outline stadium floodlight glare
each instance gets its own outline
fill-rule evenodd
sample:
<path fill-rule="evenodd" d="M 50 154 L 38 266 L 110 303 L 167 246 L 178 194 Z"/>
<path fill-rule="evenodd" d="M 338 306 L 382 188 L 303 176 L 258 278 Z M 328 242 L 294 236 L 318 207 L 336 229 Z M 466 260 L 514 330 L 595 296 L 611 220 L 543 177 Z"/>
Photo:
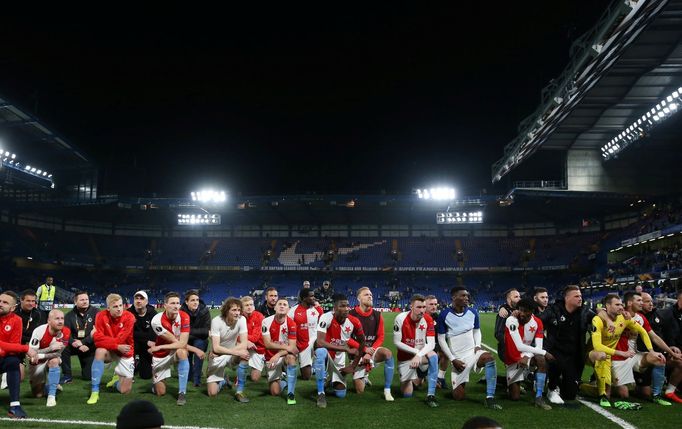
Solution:
<path fill-rule="evenodd" d="M 483 211 L 477 211 L 475 212 L 437 212 L 436 217 L 437 224 L 478 224 L 483 223 Z"/>
<path fill-rule="evenodd" d="M 204 203 L 224 203 L 227 199 L 227 195 L 225 191 L 218 191 L 211 189 L 206 189 L 201 191 L 191 192 L 191 197 L 193 201 Z"/>
<path fill-rule="evenodd" d="M 416 193 L 419 199 L 441 201 L 450 201 L 455 199 L 456 193 L 454 188 L 446 187 L 435 187 L 427 189 L 417 189 Z"/>
<path fill-rule="evenodd" d="M 682 86 L 668 95 L 664 97 L 650 109 L 607 143 L 601 147 L 602 156 L 605 161 L 615 157 L 620 152 L 634 142 L 647 136 L 652 129 L 678 112 L 679 107 L 682 102 Z"/>
<path fill-rule="evenodd" d="M 218 214 L 179 214 L 177 219 L 178 225 L 221 225 L 221 216 Z"/>

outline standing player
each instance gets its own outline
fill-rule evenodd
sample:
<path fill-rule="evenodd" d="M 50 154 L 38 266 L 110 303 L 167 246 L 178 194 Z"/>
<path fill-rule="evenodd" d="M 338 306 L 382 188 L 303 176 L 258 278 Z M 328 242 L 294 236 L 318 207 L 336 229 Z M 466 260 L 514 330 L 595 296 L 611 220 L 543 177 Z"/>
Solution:
<path fill-rule="evenodd" d="M 134 372 L 134 344 L 133 331 L 135 323 L 135 317 L 124 309 L 121 296 L 117 294 L 109 294 L 106 299 L 107 309 L 98 313 L 95 319 L 95 325 L 93 329 L 93 337 L 96 350 L 91 369 L 91 395 L 86 404 L 92 405 L 98 403 L 101 378 L 105 368 L 105 363 L 116 361 L 115 376 L 107 385 L 107 387 L 115 387 L 120 393 L 125 394 L 129 393 L 132 387 Z"/>
<path fill-rule="evenodd" d="M 630 350 L 620 351 L 615 348 L 625 328 L 640 334 L 648 350 L 652 350 L 652 345 L 646 331 L 638 324 L 631 320 L 625 320 L 623 316 L 623 303 L 617 294 L 608 294 L 603 300 L 606 316 L 614 325 L 613 330 L 606 326 L 599 316 L 594 316 L 592 320 L 592 334 L 591 338 L 593 349 L 588 355 L 590 362 L 594 364 L 594 370 L 597 380 L 598 393 L 600 398 L 600 406 L 605 407 L 611 407 L 610 396 L 610 389 L 612 382 L 612 367 L 611 360 L 612 356 L 620 356 L 627 359 L 635 356 L 635 352 Z M 629 409 L 634 405 L 624 401 L 620 401 L 615 404 L 617 408 Z"/>
<path fill-rule="evenodd" d="M 438 367 L 438 356 L 433 350 L 435 346 L 435 330 L 433 321 L 429 315 L 425 314 L 426 310 L 425 298 L 417 293 L 410 298 L 410 311 L 401 313 L 395 318 L 393 332 L 393 342 L 397 349 L 398 365 L 403 397 L 412 397 L 414 385 L 420 385 L 421 381 L 418 376 L 417 370 L 428 371 L 427 380 L 427 393 L 426 402 L 429 407 L 433 408 L 438 407 L 435 395 Z"/>
<path fill-rule="evenodd" d="M 299 292 L 299 303 L 290 309 L 288 315 L 296 323 L 297 331 L 297 345 L 299 352 L 298 357 L 300 366 L 301 378 L 308 381 L 311 377 L 313 360 L 313 353 L 315 341 L 317 337 L 317 327 L 319 319 L 323 312 L 322 307 L 316 305 L 316 300 L 314 291 L 310 289 L 308 283 L 308 288 L 304 287 Z"/>
<path fill-rule="evenodd" d="M 259 380 L 264 367 L 265 357 L 264 358 L 265 348 L 262 336 L 262 324 L 264 317 L 259 311 L 255 310 L 255 306 L 253 298 L 249 296 L 244 296 L 241 298 L 242 306 L 242 313 L 246 320 L 248 333 L 247 351 L 249 352 L 249 359 L 248 363 L 251 370 L 251 380 L 255 382 Z"/>
<path fill-rule="evenodd" d="M 31 360 L 29 367 L 29 377 L 33 395 L 38 398 L 43 396 L 47 378 L 47 407 L 56 407 L 56 393 L 60 378 L 61 352 L 68 346 L 70 335 L 70 329 L 64 326 L 64 313 L 59 310 L 51 310 L 48 315 L 48 322 L 35 328 L 28 346 L 36 351 L 37 356 Z"/>
<path fill-rule="evenodd" d="M 345 376 L 354 372 L 361 358 L 361 352 L 364 351 L 365 341 L 362 325 L 358 319 L 349 315 L 349 303 L 346 295 L 338 294 L 333 296 L 333 311 L 325 313 L 320 317 L 317 332 L 317 348 L 315 352 L 315 370 L 318 394 L 317 403 L 318 408 L 326 408 L 327 402 L 324 387 L 327 369 L 325 363 L 329 356 L 328 367 L 332 374 L 332 385 L 338 398 L 343 398 L 347 395 Z M 349 340 L 354 337 L 358 344 L 358 348 L 354 348 L 349 345 Z M 353 358 L 351 365 L 346 365 L 346 355 Z"/>
<path fill-rule="evenodd" d="M 250 402 L 243 392 L 245 384 L 246 372 L 248 368 L 249 353 L 247 350 L 248 334 L 246 318 L 241 315 L 242 309 L 242 303 L 239 299 L 230 297 L 225 300 L 220 309 L 220 315 L 212 318 L 210 335 L 212 346 L 212 352 L 209 357 L 207 372 L 207 383 L 208 395 L 212 397 L 217 396 L 222 387 L 227 383 L 225 379 L 225 367 L 238 365 L 237 376 L 238 391 L 235 396 L 236 400 L 242 403 Z"/>
<path fill-rule="evenodd" d="M 371 290 L 367 287 L 361 287 L 357 292 L 357 297 L 359 304 L 348 313 L 355 317 L 361 322 L 365 336 L 365 341 L 368 345 L 364 351 L 359 367 L 354 373 L 353 379 L 355 388 L 357 393 L 361 393 L 364 391 L 369 372 L 374 365 L 379 363 L 384 362 L 384 397 L 386 401 L 394 401 L 391 391 L 391 385 L 394 373 L 394 360 L 390 350 L 382 346 L 384 339 L 384 326 L 383 319 L 380 312 L 373 309 L 373 296 Z"/>
<path fill-rule="evenodd" d="M 505 360 L 509 393 L 511 400 L 518 400 L 521 394 L 519 383 L 525 379 L 529 372 L 529 367 L 534 364 L 537 368 L 535 382 L 536 394 L 534 405 L 544 410 L 550 410 L 551 406 L 547 405 L 542 396 L 546 378 L 546 360 L 554 360 L 553 356 L 543 349 L 544 330 L 541 320 L 533 314 L 537 306 L 536 302 L 529 299 L 522 299 L 517 303 L 518 317 L 511 315 L 506 319 L 505 346 Z"/>
<path fill-rule="evenodd" d="M 284 298 L 278 298 L 275 307 L 275 314 L 264 319 L 262 323 L 262 335 L 265 346 L 265 358 L 268 371 L 268 380 L 271 395 L 276 396 L 280 394 L 281 390 L 280 381 L 286 364 L 287 404 L 296 405 L 295 395 L 296 373 L 296 356 L 298 352 L 296 341 L 296 324 L 287 314 L 289 310 L 288 301 Z"/>
<path fill-rule="evenodd" d="M 164 311 L 155 315 L 151 324 L 153 329 L 157 336 L 155 345 L 148 349 L 152 356 L 152 368 L 154 389 L 157 396 L 163 396 L 166 392 L 165 379 L 171 376 L 171 368 L 177 363 L 178 382 L 179 384 L 176 404 L 182 406 L 186 404 L 186 390 L 189 373 L 189 366 L 188 353 L 193 352 L 202 360 L 204 356 L 204 352 L 198 348 L 188 345 L 190 326 L 190 316 L 181 310 L 180 295 L 175 292 L 168 292 L 164 298 Z"/>
<path fill-rule="evenodd" d="M 26 418 L 27 416 L 20 404 L 20 369 L 19 356 L 24 353 L 31 359 L 37 356 L 36 352 L 27 345 L 21 344 L 22 328 L 22 319 L 17 315 L 13 311 L 17 304 L 18 298 L 14 292 L 10 291 L 0 293 L 0 374 L 7 374 L 7 381 L 9 389 L 10 404 L 8 415 L 13 418 Z"/>
<path fill-rule="evenodd" d="M 469 375 L 472 369 L 479 370 L 485 367 L 486 393 L 485 406 L 492 409 L 499 410 L 503 408 L 494 400 L 497 380 L 497 372 L 494 356 L 482 349 L 481 344 L 482 338 L 479 323 L 479 317 L 477 312 L 469 307 L 469 294 L 465 287 L 458 286 L 451 289 L 452 305 L 441 312 L 438 322 L 438 340 L 443 351 L 453 366 L 453 370 L 451 374 L 452 384 L 452 397 L 457 400 L 462 400 L 465 395 L 465 386 L 469 379 Z M 518 300 L 513 303 L 515 307 Z"/>

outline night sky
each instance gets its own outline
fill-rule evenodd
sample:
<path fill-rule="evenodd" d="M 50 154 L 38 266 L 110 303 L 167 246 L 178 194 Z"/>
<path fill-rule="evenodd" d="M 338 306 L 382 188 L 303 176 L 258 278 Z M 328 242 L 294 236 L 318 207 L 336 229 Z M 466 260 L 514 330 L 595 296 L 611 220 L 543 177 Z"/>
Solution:
<path fill-rule="evenodd" d="M 165 10 L 157 15 L 127 10 L 66 12 L 40 20 L 33 15 L 5 14 L 0 31 L 4 46 L 0 53 L 0 95 L 31 111 L 87 154 L 101 168 L 101 191 L 137 195 L 182 195 L 202 185 L 213 185 L 244 194 L 316 193 L 402 193 L 437 182 L 455 184 L 460 194 L 477 195 L 483 187 L 491 193 L 490 166 L 502 156 L 502 147 L 515 137 L 518 123 L 538 106 L 541 89 L 567 66 L 570 43 L 596 23 L 609 1 L 563 1 L 549 2 L 478 2 L 475 6 L 453 1 L 439 6 L 413 5 L 352 6 L 347 4 L 275 9 L 264 3 L 249 10 Z"/>

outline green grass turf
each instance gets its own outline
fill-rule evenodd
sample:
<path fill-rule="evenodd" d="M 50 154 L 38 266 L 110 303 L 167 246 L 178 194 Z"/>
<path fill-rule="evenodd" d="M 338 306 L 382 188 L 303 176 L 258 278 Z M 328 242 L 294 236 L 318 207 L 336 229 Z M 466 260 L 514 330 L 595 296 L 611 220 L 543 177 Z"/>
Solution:
<path fill-rule="evenodd" d="M 134 398 L 151 400 L 161 409 L 167 425 L 189 425 L 234 428 L 281 428 L 303 426 L 346 428 L 351 427 L 375 428 L 398 427 L 458 428 L 467 419 L 478 414 L 494 418 L 506 428 L 522 427 L 527 428 L 605 428 L 618 426 L 585 407 L 569 408 L 557 407 L 550 411 L 541 411 L 531 406 L 531 395 L 525 394 L 519 402 L 508 401 L 502 389 L 498 388 L 497 398 L 505 410 L 493 412 L 483 407 L 485 385 L 476 383 L 481 375 L 473 374 L 467 389 L 467 398 L 459 403 L 451 399 L 448 391 L 438 390 L 439 408 L 430 410 L 424 403 L 425 387 L 416 391 L 414 398 L 400 399 L 397 367 L 392 386 L 396 402 L 388 403 L 382 399 L 383 365 L 379 365 L 371 374 L 373 386 L 360 396 L 351 390 L 343 401 L 328 394 L 328 408 L 321 410 L 316 408 L 314 397 L 316 390 L 315 381 L 298 381 L 296 388 L 298 405 L 288 407 L 284 398 L 270 396 L 264 379 L 257 383 L 247 382 L 246 392 L 251 399 L 250 404 L 238 404 L 233 399 L 234 390 L 222 391 L 218 398 L 208 398 L 204 386 L 196 388 L 188 386 L 187 405 L 183 407 L 176 406 L 177 378 L 170 379 L 168 396 L 157 398 L 150 391 L 151 381 L 138 379 L 134 385 L 132 394 L 125 396 L 107 391 L 102 385 L 99 403 L 93 406 L 84 404 L 89 395 L 89 383 L 77 378 L 59 394 L 57 408 L 45 408 L 45 399 L 32 399 L 27 381 L 22 384 L 22 405 L 30 417 L 52 419 L 69 419 L 113 422 L 125 403 Z M 668 428 L 679 427 L 682 407 L 675 405 L 665 408 L 645 402 L 643 410 L 630 412 L 615 410 L 610 412 L 640 427 Z M 484 343 L 494 347 L 495 341 L 493 335 L 494 315 L 484 314 L 481 318 Z M 33 428 L 58 428 L 69 426 L 26 422 L 11 423 L 0 420 L 0 427 Z M 386 346 L 394 350 L 391 339 L 392 325 L 395 314 L 385 314 Z M 0 403 L 6 406 L 9 393 L 0 390 Z M 73 359 L 74 375 L 78 376 L 80 372 L 77 359 Z M 109 367 L 103 378 L 103 384 L 110 379 L 113 371 Z M 499 374 L 504 374 L 504 366 L 498 361 Z"/>

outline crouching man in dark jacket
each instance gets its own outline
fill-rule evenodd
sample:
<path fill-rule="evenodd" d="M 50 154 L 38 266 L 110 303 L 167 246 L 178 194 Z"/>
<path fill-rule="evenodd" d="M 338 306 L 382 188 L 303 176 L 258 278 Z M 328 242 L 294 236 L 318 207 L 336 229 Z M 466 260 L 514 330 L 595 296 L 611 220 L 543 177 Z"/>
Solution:
<path fill-rule="evenodd" d="M 208 341 L 208 336 L 211 324 L 211 316 L 208 308 L 200 298 L 198 290 L 191 290 L 185 293 L 185 301 L 181 307 L 181 310 L 187 313 L 190 317 L 190 332 L 188 341 L 188 345 L 195 347 L 203 352 L 207 351 Z M 190 368 L 189 379 L 193 381 L 195 387 L 201 385 L 201 376 L 203 361 L 205 353 L 189 353 Z"/>
<path fill-rule="evenodd" d="M 146 292 L 141 290 L 135 293 L 133 305 L 126 310 L 130 312 L 135 316 L 136 320 L 133 330 L 135 358 L 135 371 L 141 379 L 151 379 L 152 375 L 152 357 L 148 350 L 151 346 L 155 345 L 156 335 L 151 326 L 151 321 L 157 313 L 153 306 L 148 304 L 148 296 Z"/>

